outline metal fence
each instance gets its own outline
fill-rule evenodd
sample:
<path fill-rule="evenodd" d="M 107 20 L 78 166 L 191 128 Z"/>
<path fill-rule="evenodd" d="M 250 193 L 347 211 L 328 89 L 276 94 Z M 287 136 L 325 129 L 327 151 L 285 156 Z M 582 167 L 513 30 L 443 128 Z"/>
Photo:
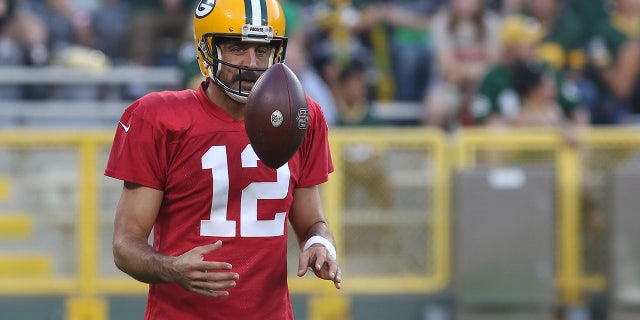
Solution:
<path fill-rule="evenodd" d="M 326 213 L 335 235 L 344 274 L 344 289 L 338 292 L 328 283 L 309 277 L 295 277 L 298 249 L 292 238 L 290 244 L 290 286 L 294 299 L 294 310 L 298 319 L 388 319 L 383 309 L 411 302 L 413 307 L 394 312 L 397 319 L 449 319 L 465 301 L 464 275 L 458 265 L 469 239 L 479 244 L 483 238 L 460 237 L 454 230 L 484 213 L 480 200 L 489 198 L 489 204 L 507 212 L 502 203 L 521 201 L 507 193 L 527 181 L 550 179 L 551 183 L 535 187 L 542 196 L 546 187 L 552 188 L 550 199 L 541 197 L 539 212 L 551 211 L 552 223 L 530 224 L 533 232 L 505 236 L 534 238 L 538 235 L 554 235 L 549 248 L 540 252 L 552 261 L 549 277 L 539 277 L 540 268 L 529 268 L 527 257 L 534 254 L 532 248 L 507 239 L 501 250 L 525 253 L 501 262 L 503 269 L 516 268 L 538 280 L 552 307 L 569 310 L 589 307 L 593 293 L 608 296 L 615 312 L 631 312 L 640 305 L 640 298 L 633 294 L 640 289 L 640 259 L 635 251 L 633 225 L 640 225 L 640 217 L 629 198 L 640 169 L 640 132 L 636 128 L 592 129 L 581 133 L 579 148 L 566 144 L 560 133 L 553 131 L 510 131 L 464 130 L 452 138 L 437 130 L 396 128 L 362 129 L 332 129 L 330 140 L 336 171 L 321 189 Z M 110 245 L 113 217 L 122 184 L 102 176 L 113 132 L 93 131 L 65 132 L 46 130 L 9 130 L 0 132 L 0 304 L 18 308 L 15 298 L 53 299 L 44 316 L 31 317 L 47 319 L 117 319 L 126 308 L 114 309 L 113 304 L 122 302 L 121 297 L 134 297 L 138 303 L 132 312 L 143 309 L 146 286 L 128 278 L 113 266 Z M 494 190 L 483 199 L 480 192 L 458 192 L 462 180 L 455 178 L 468 171 L 480 172 L 481 182 L 486 178 Z M 483 228 L 497 235 L 509 230 L 487 215 L 482 224 L 466 224 L 470 234 Z M 25 309 L 3 308 L 0 319 L 11 319 L 21 316 Z M 530 175 L 529 167 L 549 168 L 543 176 Z M 487 292 L 499 290 L 499 286 L 482 285 Z M 527 206 L 533 193 L 520 202 Z M 514 309 L 506 308 L 499 313 L 513 313 Z M 466 214 L 458 209 L 465 202 Z M 491 200 L 506 196 L 509 201 Z M 530 285 L 517 290 L 532 290 Z"/>

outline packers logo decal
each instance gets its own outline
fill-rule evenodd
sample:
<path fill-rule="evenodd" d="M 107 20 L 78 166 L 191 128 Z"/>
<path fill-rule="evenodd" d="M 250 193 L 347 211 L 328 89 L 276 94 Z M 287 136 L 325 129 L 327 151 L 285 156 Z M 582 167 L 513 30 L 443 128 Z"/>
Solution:
<path fill-rule="evenodd" d="M 196 9 L 195 14 L 197 18 L 203 18 L 210 14 L 213 10 L 215 6 L 216 2 L 216 0 L 200 0 Z"/>
<path fill-rule="evenodd" d="M 308 128 L 309 124 L 309 112 L 307 107 L 301 107 L 298 111 L 297 122 L 298 120 L 298 129 L 305 130 Z"/>

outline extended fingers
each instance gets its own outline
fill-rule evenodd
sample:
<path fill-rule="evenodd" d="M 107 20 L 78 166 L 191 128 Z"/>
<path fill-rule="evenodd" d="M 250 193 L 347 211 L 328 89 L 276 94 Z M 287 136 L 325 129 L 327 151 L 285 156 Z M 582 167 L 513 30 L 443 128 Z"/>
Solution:
<path fill-rule="evenodd" d="M 299 258 L 299 263 L 298 276 L 302 276 L 306 274 L 307 270 L 311 267 L 316 275 L 322 268 L 326 258 L 326 254 L 320 252 L 323 252 L 318 248 L 321 248 L 326 251 L 325 247 L 311 247 L 306 250 L 300 253 Z"/>
<path fill-rule="evenodd" d="M 319 247 L 311 247 L 300 254 L 299 259 L 299 263 L 298 276 L 301 276 L 305 274 L 308 268 L 312 268 L 314 273 L 319 277 L 326 280 L 332 280 L 334 279 L 339 268 L 337 262 L 328 253 L 325 247 L 317 246 Z"/>
<path fill-rule="evenodd" d="M 233 288 L 237 284 L 233 281 L 226 282 L 195 282 L 189 290 L 193 292 L 204 296 L 216 298 L 224 297 L 229 296 L 229 292 L 223 289 Z"/>
<path fill-rule="evenodd" d="M 331 280 L 335 280 L 339 272 L 339 268 L 337 262 L 334 260 L 330 261 L 329 262 L 329 277 Z"/>
<path fill-rule="evenodd" d="M 224 272 L 226 273 L 218 272 L 205 272 L 205 280 L 211 282 L 217 282 L 231 280 L 238 280 L 239 278 L 239 274 L 230 272 Z"/>
<path fill-rule="evenodd" d="M 299 255 L 299 266 L 297 276 L 301 277 L 305 275 L 309 267 L 309 260 L 310 256 L 308 250 L 306 250 Z"/>
<path fill-rule="evenodd" d="M 322 255 L 316 255 L 316 259 L 314 265 L 314 269 L 317 271 L 321 271 L 326 260 L 326 255 Z"/>
<path fill-rule="evenodd" d="M 206 261 L 201 261 L 194 267 L 200 270 L 230 270 L 232 269 L 232 265 L 228 263 L 224 262 Z"/>
<path fill-rule="evenodd" d="M 311 247 L 303 252 L 299 255 L 299 261 L 298 276 L 302 276 L 306 274 L 307 270 L 311 267 L 315 275 L 321 279 L 333 281 L 336 288 L 341 289 L 342 274 L 340 269 L 336 260 L 332 258 L 324 247 L 319 246 L 315 247 Z"/>
<path fill-rule="evenodd" d="M 228 291 L 223 290 L 226 289 L 231 288 L 236 286 L 236 281 L 239 277 L 238 273 L 224 272 L 199 272 L 198 276 L 193 278 L 191 282 L 189 283 L 190 291 L 209 297 L 225 297 L 229 295 Z"/>
<path fill-rule="evenodd" d="M 330 258 L 323 263 L 325 264 L 320 266 L 322 267 L 313 271 L 319 278 L 326 280 L 331 280 L 334 284 L 337 289 L 341 289 L 342 274 L 337 262 Z M 316 261 L 316 268 L 318 263 Z"/>
<path fill-rule="evenodd" d="M 218 281 L 235 280 L 239 279 L 239 274 L 231 272 L 215 272 L 199 271 L 195 271 L 191 277 L 193 281 Z"/>
<path fill-rule="evenodd" d="M 337 289 L 341 289 L 341 282 L 342 278 L 341 271 L 338 267 L 336 271 L 335 270 L 335 275 L 332 279 L 336 288 Z M 336 262 L 336 266 L 337 268 L 337 264 Z"/>
<path fill-rule="evenodd" d="M 198 281 L 192 283 L 192 290 L 196 290 L 217 291 L 234 287 L 236 286 L 236 282 L 234 281 Z"/>
<path fill-rule="evenodd" d="M 227 291 L 218 291 L 199 289 L 193 289 L 192 292 L 208 297 L 215 298 L 221 298 L 229 296 L 229 292 Z"/>
<path fill-rule="evenodd" d="M 214 243 L 193 248 L 191 251 L 192 252 L 201 256 L 205 256 L 206 255 L 214 252 L 218 250 L 222 246 L 222 242 L 223 241 L 219 240 Z"/>
<path fill-rule="evenodd" d="M 211 280 L 215 281 L 217 279 L 210 279 L 214 276 L 216 277 L 224 275 L 228 275 L 232 274 L 238 276 L 234 273 L 224 272 L 207 272 L 210 271 L 216 271 L 229 270 L 233 267 L 228 263 L 221 262 L 199 261 L 189 267 L 188 273 L 186 273 L 187 277 L 193 280 L 198 280 L 207 281 Z"/>

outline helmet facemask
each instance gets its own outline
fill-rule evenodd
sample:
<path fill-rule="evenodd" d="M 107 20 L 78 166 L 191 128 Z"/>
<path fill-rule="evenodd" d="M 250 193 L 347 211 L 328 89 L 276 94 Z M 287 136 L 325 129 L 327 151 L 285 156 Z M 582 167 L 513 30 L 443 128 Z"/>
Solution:
<path fill-rule="evenodd" d="M 237 79 L 243 79 L 243 72 L 253 72 L 261 74 L 269 67 L 275 63 L 284 63 L 287 40 L 285 37 L 273 37 L 271 33 L 264 33 L 262 36 L 249 33 L 245 33 L 245 29 L 251 29 L 249 25 L 244 25 L 242 37 L 240 37 L 236 34 L 218 34 L 210 33 L 204 34 L 198 43 L 199 56 L 203 59 L 203 63 L 207 71 L 207 77 L 211 78 L 215 84 L 222 88 L 234 101 L 241 103 L 245 103 L 248 98 L 250 91 L 243 90 L 239 81 L 237 88 L 233 88 L 225 84 L 220 80 L 219 76 L 223 65 L 237 70 Z M 241 66 L 230 63 L 223 60 L 220 44 L 225 41 L 233 40 L 235 39 L 245 41 L 254 42 L 271 43 L 271 51 L 267 68 L 254 68 Z"/>
<path fill-rule="evenodd" d="M 231 0 L 199 0 L 195 11 L 193 23 L 194 37 L 200 71 L 205 78 L 211 78 L 215 84 L 224 90 L 233 100 L 244 103 L 248 97 L 250 89 L 240 87 L 243 81 L 235 88 L 236 79 L 254 80 L 256 77 L 252 75 L 247 76 L 247 72 L 263 73 L 271 65 L 284 62 L 287 39 L 285 35 L 286 27 L 284 12 L 278 0 L 247 0 L 243 1 Z M 221 44 L 226 39 L 245 42 L 268 44 L 272 49 L 271 53 L 262 51 L 260 59 L 269 58 L 266 68 L 252 68 L 232 64 L 222 59 Z M 237 74 L 232 71 L 232 77 L 226 85 L 220 77 L 222 69 L 227 70 L 237 70 Z"/>

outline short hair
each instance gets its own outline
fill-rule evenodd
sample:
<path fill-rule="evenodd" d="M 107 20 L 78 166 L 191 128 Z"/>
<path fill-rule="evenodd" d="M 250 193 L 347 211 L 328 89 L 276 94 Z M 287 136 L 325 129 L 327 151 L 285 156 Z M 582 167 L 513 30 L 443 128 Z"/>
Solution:
<path fill-rule="evenodd" d="M 543 66 L 539 63 L 528 61 L 518 61 L 512 70 L 512 83 L 515 90 L 520 97 L 523 97 L 527 95 L 541 84 L 545 70 Z"/>

